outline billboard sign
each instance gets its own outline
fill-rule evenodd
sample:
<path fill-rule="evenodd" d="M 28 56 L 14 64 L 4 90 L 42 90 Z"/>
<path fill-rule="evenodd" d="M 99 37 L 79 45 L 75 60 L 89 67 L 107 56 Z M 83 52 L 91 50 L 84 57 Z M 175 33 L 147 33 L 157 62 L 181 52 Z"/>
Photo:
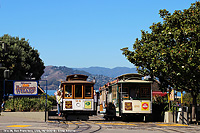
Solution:
<path fill-rule="evenodd" d="M 14 84 L 14 89 L 13 94 L 16 96 L 20 96 L 33 95 L 37 95 L 38 93 L 38 88 L 37 90 L 38 85 L 37 81 L 15 81 Z"/>

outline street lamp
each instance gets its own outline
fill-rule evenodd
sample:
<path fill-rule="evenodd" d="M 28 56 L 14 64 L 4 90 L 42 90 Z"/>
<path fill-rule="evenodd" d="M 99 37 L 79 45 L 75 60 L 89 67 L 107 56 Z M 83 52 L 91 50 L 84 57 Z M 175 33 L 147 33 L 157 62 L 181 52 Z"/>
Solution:
<path fill-rule="evenodd" d="M 3 42 L 2 45 L 3 52 L 5 50 L 6 52 L 7 47 L 6 43 Z"/>
<path fill-rule="evenodd" d="M 3 63 L 0 63 L 0 69 L 4 69 L 4 78 L 7 79 L 8 79 L 10 75 L 10 71 L 8 70 L 7 70 L 6 66 L 5 57 L 5 53 L 7 50 L 7 44 L 2 41 L 0 41 L 2 45 L 3 59 Z M 2 60 L 1 59 L 1 61 L 2 61 Z"/>
<path fill-rule="evenodd" d="M 26 76 L 25 79 L 28 80 L 35 80 L 35 77 L 33 77 L 33 73 L 26 72 Z"/>
<path fill-rule="evenodd" d="M 0 69 L 3 69 L 4 70 L 3 74 L 4 72 L 3 76 L 4 80 L 4 85 L 3 83 L 4 87 L 3 86 L 4 89 L 4 93 L 3 98 L 5 101 L 5 95 L 6 97 L 5 92 L 5 84 L 6 80 L 10 77 L 10 70 L 7 70 L 6 65 L 5 57 L 5 53 L 7 50 L 7 44 L 2 41 L 0 41 L 0 42 L 2 45 L 1 44 L 2 48 L 3 58 L 2 60 L 1 58 Z"/>
<path fill-rule="evenodd" d="M 2 66 L 5 66 L 5 53 L 7 49 L 7 47 L 6 43 L 5 43 L 2 41 L 0 41 L 1 45 L 2 43 L 2 47 L 3 59 L 1 59 L 0 68 L 1 69 L 6 69 L 6 68 Z M 4 62 L 4 63 L 3 64 L 3 62 Z"/>

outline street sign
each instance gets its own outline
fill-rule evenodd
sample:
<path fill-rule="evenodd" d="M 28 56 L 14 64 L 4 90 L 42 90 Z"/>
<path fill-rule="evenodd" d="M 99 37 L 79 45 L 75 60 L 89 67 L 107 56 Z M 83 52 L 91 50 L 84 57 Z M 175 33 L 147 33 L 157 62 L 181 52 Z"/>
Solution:
<path fill-rule="evenodd" d="M 169 99 L 170 101 L 174 101 L 174 93 L 175 95 L 173 88 L 170 93 Z"/>
<path fill-rule="evenodd" d="M 15 96 L 19 96 L 32 95 L 37 95 L 38 93 L 37 88 L 38 84 L 37 81 L 15 81 L 14 84 L 14 91 L 13 91 Z"/>

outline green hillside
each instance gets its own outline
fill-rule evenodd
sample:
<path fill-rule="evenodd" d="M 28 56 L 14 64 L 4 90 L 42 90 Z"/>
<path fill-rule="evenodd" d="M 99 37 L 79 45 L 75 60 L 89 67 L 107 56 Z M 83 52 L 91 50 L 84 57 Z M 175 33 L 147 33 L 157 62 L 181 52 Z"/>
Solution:
<path fill-rule="evenodd" d="M 74 69 L 63 66 L 46 66 L 45 70 L 43 71 L 45 71 L 41 78 L 43 80 L 47 80 L 47 86 L 49 90 L 53 90 L 58 89 L 59 86 L 61 81 L 65 81 L 66 80 L 66 76 L 68 75 L 75 74 L 83 74 L 88 76 L 88 81 L 92 81 L 94 77 L 96 79 L 96 83 L 94 87 L 97 91 L 101 85 L 102 86 L 108 82 L 109 81 L 113 80 L 114 79 L 106 76 L 100 75 L 94 75 L 84 71 L 78 70 L 74 70 Z M 44 86 L 44 84 L 41 84 L 41 86 Z"/>

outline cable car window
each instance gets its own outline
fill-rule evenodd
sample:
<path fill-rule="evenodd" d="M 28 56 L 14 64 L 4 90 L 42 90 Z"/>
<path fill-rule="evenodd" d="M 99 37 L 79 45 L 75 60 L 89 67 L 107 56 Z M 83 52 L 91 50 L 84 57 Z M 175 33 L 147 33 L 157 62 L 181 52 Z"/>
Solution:
<path fill-rule="evenodd" d="M 122 94 L 123 98 L 128 98 L 129 96 L 129 92 L 128 88 L 123 87 L 125 88 L 123 88 L 122 86 Z"/>
<path fill-rule="evenodd" d="M 150 87 L 141 87 L 140 91 L 141 89 L 140 94 L 141 92 L 141 98 L 143 98 L 150 99 L 151 95 L 151 91 Z"/>
<path fill-rule="evenodd" d="M 122 95 L 122 98 L 129 98 L 129 88 L 125 87 L 122 87 L 122 93 L 121 91 L 121 87 L 119 87 L 119 90 Z"/>
<path fill-rule="evenodd" d="M 82 85 L 75 85 L 75 97 L 80 97 L 78 98 L 82 97 Z"/>
<path fill-rule="evenodd" d="M 90 86 L 85 86 L 85 97 L 92 97 L 92 93 L 91 90 L 92 92 L 92 87 Z"/>
<path fill-rule="evenodd" d="M 72 97 L 72 85 L 65 85 L 65 97 Z"/>
<path fill-rule="evenodd" d="M 113 85 L 112 91 L 112 95 L 113 99 L 116 99 L 117 97 L 117 85 L 115 85 L 114 87 Z"/>
<path fill-rule="evenodd" d="M 134 86 L 130 88 L 130 98 L 133 99 L 139 99 L 140 97 L 139 87 L 138 86 L 134 87 Z"/>

